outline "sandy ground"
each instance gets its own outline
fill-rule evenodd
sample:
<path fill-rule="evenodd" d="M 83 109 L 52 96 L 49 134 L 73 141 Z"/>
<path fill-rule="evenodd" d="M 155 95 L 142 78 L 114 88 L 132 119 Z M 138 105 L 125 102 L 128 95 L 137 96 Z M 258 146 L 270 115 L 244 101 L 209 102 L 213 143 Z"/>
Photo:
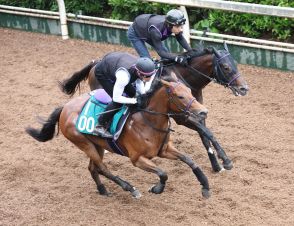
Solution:
<path fill-rule="evenodd" d="M 112 197 L 103 197 L 97 194 L 95 185 L 91 178 L 87 168 L 88 160 L 84 153 L 79 150 L 61 135 L 46 143 L 39 143 L 23 132 L 26 126 L 39 126 L 35 119 L 37 115 L 47 117 L 55 107 L 63 105 L 70 99 L 58 90 L 57 81 L 69 77 L 74 71 L 79 70 L 92 59 L 98 58 L 110 51 L 123 50 L 135 53 L 132 49 L 119 46 L 88 42 L 80 40 L 70 40 L 64 41 L 59 37 L 25 32 L 0 28 L 0 77 L 1 85 L 0 98 L 1 102 L 0 115 L 0 225 L 227 225 L 294 225 L 294 103 L 294 73 L 272 70 L 250 66 L 239 65 L 239 69 L 251 87 L 248 97 L 234 97 L 229 90 L 212 83 L 204 90 L 205 104 L 209 110 L 207 123 L 234 163 L 234 169 L 218 174 L 212 173 L 208 158 L 198 136 L 192 131 L 173 123 L 173 127 L 176 131 L 172 136 L 177 148 L 190 155 L 202 168 L 210 181 L 212 197 L 206 200 L 201 197 L 200 187 L 190 169 L 180 162 L 156 159 L 156 163 L 166 170 L 169 176 L 165 192 L 160 195 L 148 194 L 149 187 L 158 180 L 155 176 L 132 166 L 128 159 L 114 154 L 107 154 L 105 160 L 111 170 L 137 187 L 144 196 L 137 201 L 112 182 L 102 178 L 109 190 L 114 193 Z M 84 92 L 89 91 L 85 83 L 82 88 Z"/>

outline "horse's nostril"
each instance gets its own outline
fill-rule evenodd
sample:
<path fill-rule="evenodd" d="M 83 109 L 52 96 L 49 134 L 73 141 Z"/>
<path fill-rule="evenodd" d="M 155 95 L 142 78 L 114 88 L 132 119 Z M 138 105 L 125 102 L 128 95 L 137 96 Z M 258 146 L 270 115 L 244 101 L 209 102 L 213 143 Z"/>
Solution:
<path fill-rule="evenodd" d="M 202 117 L 206 117 L 208 112 L 208 110 L 202 110 L 201 113 L 200 111 L 198 115 Z"/>
<path fill-rule="evenodd" d="M 204 108 L 206 109 L 201 110 L 200 113 L 201 115 L 201 113 L 207 115 L 208 111 L 208 109 Z"/>
<path fill-rule="evenodd" d="M 249 86 L 246 84 L 241 87 L 240 88 L 241 91 L 249 91 Z"/>

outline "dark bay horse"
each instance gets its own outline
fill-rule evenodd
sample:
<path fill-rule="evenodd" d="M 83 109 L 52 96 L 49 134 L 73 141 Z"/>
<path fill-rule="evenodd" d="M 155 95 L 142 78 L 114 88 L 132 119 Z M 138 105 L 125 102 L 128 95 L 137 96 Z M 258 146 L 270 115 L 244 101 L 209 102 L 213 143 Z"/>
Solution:
<path fill-rule="evenodd" d="M 203 49 L 199 51 L 195 50 L 190 51 L 182 54 L 187 56 L 189 60 L 189 64 L 185 67 L 173 62 L 163 60 L 162 75 L 170 75 L 171 73 L 175 73 L 179 79 L 183 81 L 187 86 L 191 88 L 193 96 L 203 105 L 202 89 L 212 81 L 231 89 L 234 95 L 239 96 L 239 95 L 243 96 L 247 94 L 248 88 L 247 84 L 238 71 L 236 64 L 231 56 L 226 44 L 224 42 L 224 50 L 217 50 L 214 48 Z M 229 170 L 233 167 L 232 162 L 228 157 L 211 132 L 209 136 L 204 136 L 200 126 L 180 116 L 173 116 L 173 117 L 177 124 L 183 125 L 198 132 L 207 151 L 212 167 L 213 171 L 218 172 L 222 170 L 222 168 L 218 162 L 211 145 L 211 143 L 217 152 L 218 157 L 222 159 L 224 168 Z M 76 72 L 69 78 L 60 83 L 63 92 L 69 95 L 73 95 L 77 90 L 79 88 L 80 82 L 87 79 L 91 90 L 102 88 L 95 76 L 94 72 L 97 61 L 93 61 L 79 71 Z M 205 126 L 205 119 L 201 123 Z M 139 57 L 131 55 L 135 58 Z M 125 54 L 132 55 L 127 53 Z"/>
<path fill-rule="evenodd" d="M 207 199 L 210 195 L 209 186 L 207 178 L 199 167 L 191 158 L 177 150 L 172 144 L 169 138 L 170 132 L 170 121 L 169 116 L 177 114 L 182 114 L 189 118 L 196 123 L 206 117 L 207 109 L 192 96 L 191 90 L 182 83 L 173 80 L 169 81 L 156 79 L 156 82 L 152 85 L 152 89 L 147 96 L 147 108 L 134 111 L 129 117 L 117 142 L 122 151 L 131 161 L 133 165 L 147 171 L 155 174 L 159 176 L 159 182 L 149 189 L 151 193 L 159 194 L 163 192 L 168 177 L 166 173 L 150 160 L 156 156 L 173 160 L 181 160 L 189 166 L 202 186 L 202 195 Z M 84 94 L 71 100 L 62 107 L 55 109 L 41 129 L 27 128 L 26 131 L 32 137 L 41 142 L 45 142 L 53 139 L 57 122 L 60 129 L 64 136 L 80 149 L 85 152 L 90 159 L 89 168 L 90 173 L 96 184 L 98 190 L 101 195 L 110 195 L 101 180 L 99 176 L 101 175 L 114 182 L 124 190 L 130 192 L 134 198 L 138 198 L 141 196 L 140 192 L 128 182 L 111 173 L 103 162 L 104 149 L 115 152 L 105 139 L 95 136 L 81 133 L 76 129 L 75 124 L 83 106 L 89 98 L 89 94 Z"/>

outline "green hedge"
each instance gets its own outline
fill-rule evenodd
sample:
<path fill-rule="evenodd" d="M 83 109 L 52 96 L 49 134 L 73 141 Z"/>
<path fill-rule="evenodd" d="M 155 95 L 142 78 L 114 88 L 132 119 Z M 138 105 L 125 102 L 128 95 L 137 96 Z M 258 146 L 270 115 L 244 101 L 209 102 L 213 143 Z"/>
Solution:
<path fill-rule="evenodd" d="M 278 17 L 263 16 L 241 13 L 233 13 L 225 11 L 193 8 L 187 8 L 191 27 L 199 30 L 208 29 L 213 32 L 223 33 L 249 37 L 292 42 L 294 43 L 294 20 L 286 18 Z M 156 3 L 149 3 L 136 0 L 64 0 L 67 12 L 75 13 L 93 16 L 117 19 L 132 21 L 137 15 L 144 13 L 164 14 L 175 6 Z M 7 5 L 30 8 L 45 10 L 58 11 L 57 0 L 0 0 L 0 4 Z M 235 0 L 233 1 L 279 6 L 294 7 L 294 0 Z"/>
<path fill-rule="evenodd" d="M 200 21 L 194 24 L 194 29 L 203 29 L 207 27 L 212 31 L 217 32 L 225 33 L 229 33 L 242 36 L 257 38 L 271 39 L 275 39 L 294 42 L 294 20 L 289 18 L 256 15 L 252 14 L 242 13 L 234 13 L 217 10 L 206 10 L 206 16 Z M 294 7 L 294 0 L 234 0 L 237 2 L 241 2 L 254 3 L 258 4 L 279 6 L 290 7 Z"/>

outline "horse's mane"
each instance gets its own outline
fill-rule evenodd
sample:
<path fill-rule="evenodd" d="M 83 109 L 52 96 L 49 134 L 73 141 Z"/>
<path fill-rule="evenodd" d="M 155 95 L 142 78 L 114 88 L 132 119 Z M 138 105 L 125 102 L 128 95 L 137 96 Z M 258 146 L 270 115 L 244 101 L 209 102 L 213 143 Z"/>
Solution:
<path fill-rule="evenodd" d="M 169 82 L 177 82 L 175 77 L 169 76 L 163 76 L 161 77 L 157 77 L 154 79 L 150 88 L 146 93 L 145 95 L 146 95 L 149 100 L 156 92 L 158 90 L 162 87 L 161 79 Z"/>
<path fill-rule="evenodd" d="M 190 59 L 197 57 L 200 57 L 209 54 L 214 54 L 213 49 L 212 47 L 208 47 L 206 48 L 202 48 L 194 49 L 194 48 L 186 52 L 180 53 L 179 55 L 185 56 L 189 58 Z M 163 59 L 165 60 L 161 60 L 161 61 L 165 67 L 166 66 L 173 65 L 175 62 L 173 60 Z"/>
<path fill-rule="evenodd" d="M 205 55 L 214 53 L 213 52 L 213 50 L 212 49 L 208 47 L 209 48 L 200 49 L 202 50 L 196 49 L 192 49 L 187 52 L 182 53 L 183 56 L 186 56 L 190 58 L 199 57 Z"/>

